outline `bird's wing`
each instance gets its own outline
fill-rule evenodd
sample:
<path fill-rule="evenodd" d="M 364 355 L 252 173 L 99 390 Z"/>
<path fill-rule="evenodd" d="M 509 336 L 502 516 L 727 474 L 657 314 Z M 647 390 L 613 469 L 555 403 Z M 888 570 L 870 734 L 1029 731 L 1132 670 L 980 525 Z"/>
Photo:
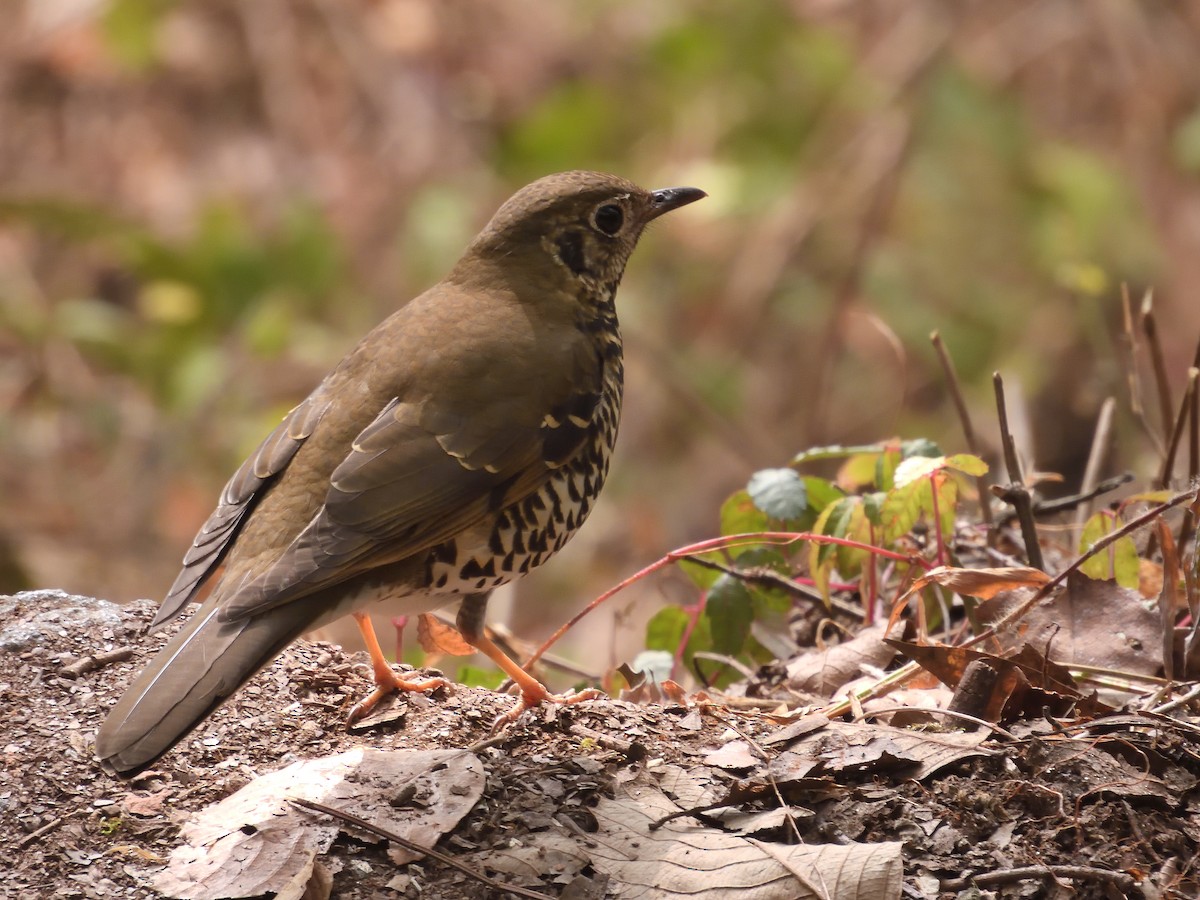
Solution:
<path fill-rule="evenodd" d="M 183 567 L 162 603 L 151 627 L 157 627 L 179 614 L 204 583 L 217 569 L 263 489 L 279 476 L 329 408 L 329 401 L 319 389 L 290 412 L 243 463 L 224 487 L 217 507 L 201 528 L 183 559 Z"/>
<path fill-rule="evenodd" d="M 265 571 L 246 572 L 241 583 L 222 584 L 222 619 L 229 620 L 251 616 L 311 594 L 366 571 L 428 551 L 504 507 L 533 493 L 582 446 L 601 397 L 598 366 L 594 377 L 583 379 L 586 389 L 565 389 L 544 403 L 546 409 L 533 416 L 519 391 L 512 400 L 498 400 L 470 412 L 430 411 L 426 405 L 394 399 L 354 441 L 350 450 L 333 472 L 324 505 L 305 528 Z"/>

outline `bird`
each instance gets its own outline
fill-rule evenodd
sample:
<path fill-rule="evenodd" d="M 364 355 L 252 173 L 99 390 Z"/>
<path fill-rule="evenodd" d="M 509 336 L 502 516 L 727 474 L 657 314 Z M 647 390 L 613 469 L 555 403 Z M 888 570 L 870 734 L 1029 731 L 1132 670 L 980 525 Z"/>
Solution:
<path fill-rule="evenodd" d="M 597 692 L 555 696 L 493 643 L 483 628 L 489 592 L 545 563 L 574 535 L 591 510 L 605 480 L 618 429 L 623 389 L 622 342 L 614 298 L 628 260 L 649 222 L 707 195 L 693 186 L 648 191 L 614 174 L 574 170 L 547 176 L 521 188 L 502 205 L 442 281 L 401 306 L 366 335 L 235 471 L 197 535 L 149 628 L 160 628 L 198 601 L 190 618 L 136 677 L 104 719 L 93 747 L 103 769 L 128 778 L 153 764 L 301 634 L 350 613 L 357 619 L 372 659 L 376 688 L 351 714 L 360 714 L 392 690 L 425 690 L 445 683 L 443 679 L 409 680 L 396 674 L 383 656 L 364 609 L 386 597 L 400 613 L 424 613 L 461 599 L 456 625 L 466 640 L 496 663 L 520 689 L 520 698 L 503 722 L 542 702 L 569 703 Z"/>

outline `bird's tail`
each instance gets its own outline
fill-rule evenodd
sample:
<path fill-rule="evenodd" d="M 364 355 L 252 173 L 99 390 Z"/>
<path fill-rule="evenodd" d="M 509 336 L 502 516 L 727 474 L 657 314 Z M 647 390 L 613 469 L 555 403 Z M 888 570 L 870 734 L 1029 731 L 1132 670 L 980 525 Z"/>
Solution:
<path fill-rule="evenodd" d="M 173 747 L 236 690 L 311 625 L 307 617 L 284 607 L 242 620 L 222 621 L 216 603 L 205 603 L 138 676 L 110 712 L 96 737 L 95 755 L 105 767 L 127 777 L 143 769 Z"/>

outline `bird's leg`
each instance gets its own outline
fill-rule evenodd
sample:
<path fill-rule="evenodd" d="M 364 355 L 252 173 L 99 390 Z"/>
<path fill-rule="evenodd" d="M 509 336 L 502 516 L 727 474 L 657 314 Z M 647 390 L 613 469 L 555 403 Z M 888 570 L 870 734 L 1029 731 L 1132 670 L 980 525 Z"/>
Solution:
<path fill-rule="evenodd" d="M 352 614 L 357 623 L 373 665 L 373 671 L 376 687 L 372 693 L 357 703 L 350 712 L 347 718 L 347 724 L 353 724 L 368 715 L 383 698 L 396 691 L 425 691 L 449 685 L 445 678 L 433 678 L 417 680 L 406 680 L 396 674 L 384 656 L 368 614 L 357 612 Z"/>
<path fill-rule="evenodd" d="M 572 704 L 585 700 L 597 699 L 605 695 L 599 690 L 589 689 L 568 696 L 552 694 L 544 685 L 512 659 L 485 634 L 484 619 L 488 594 L 470 594 L 465 597 L 456 618 L 456 624 L 464 639 L 491 659 L 520 688 L 521 697 L 511 710 L 497 718 L 493 725 L 494 730 L 516 720 L 528 709 L 545 702 Z"/>

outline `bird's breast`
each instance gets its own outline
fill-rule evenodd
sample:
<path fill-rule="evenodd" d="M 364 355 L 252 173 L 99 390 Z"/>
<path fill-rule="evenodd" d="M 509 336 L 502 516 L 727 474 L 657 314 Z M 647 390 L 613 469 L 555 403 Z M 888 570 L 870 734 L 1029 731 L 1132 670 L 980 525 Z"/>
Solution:
<path fill-rule="evenodd" d="M 427 582 L 432 593 L 461 594 L 487 591 L 518 578 L 547 561 L 575 534 L 591 512 L 607 476 L 619 425 L 622 390 L 622 369 L 619 357 L 605 367 L 604 388 L 585 440 L 571 458 L 550 471 L 548 478 L 539 488 L 430 552 L 427 563 Z"/>

